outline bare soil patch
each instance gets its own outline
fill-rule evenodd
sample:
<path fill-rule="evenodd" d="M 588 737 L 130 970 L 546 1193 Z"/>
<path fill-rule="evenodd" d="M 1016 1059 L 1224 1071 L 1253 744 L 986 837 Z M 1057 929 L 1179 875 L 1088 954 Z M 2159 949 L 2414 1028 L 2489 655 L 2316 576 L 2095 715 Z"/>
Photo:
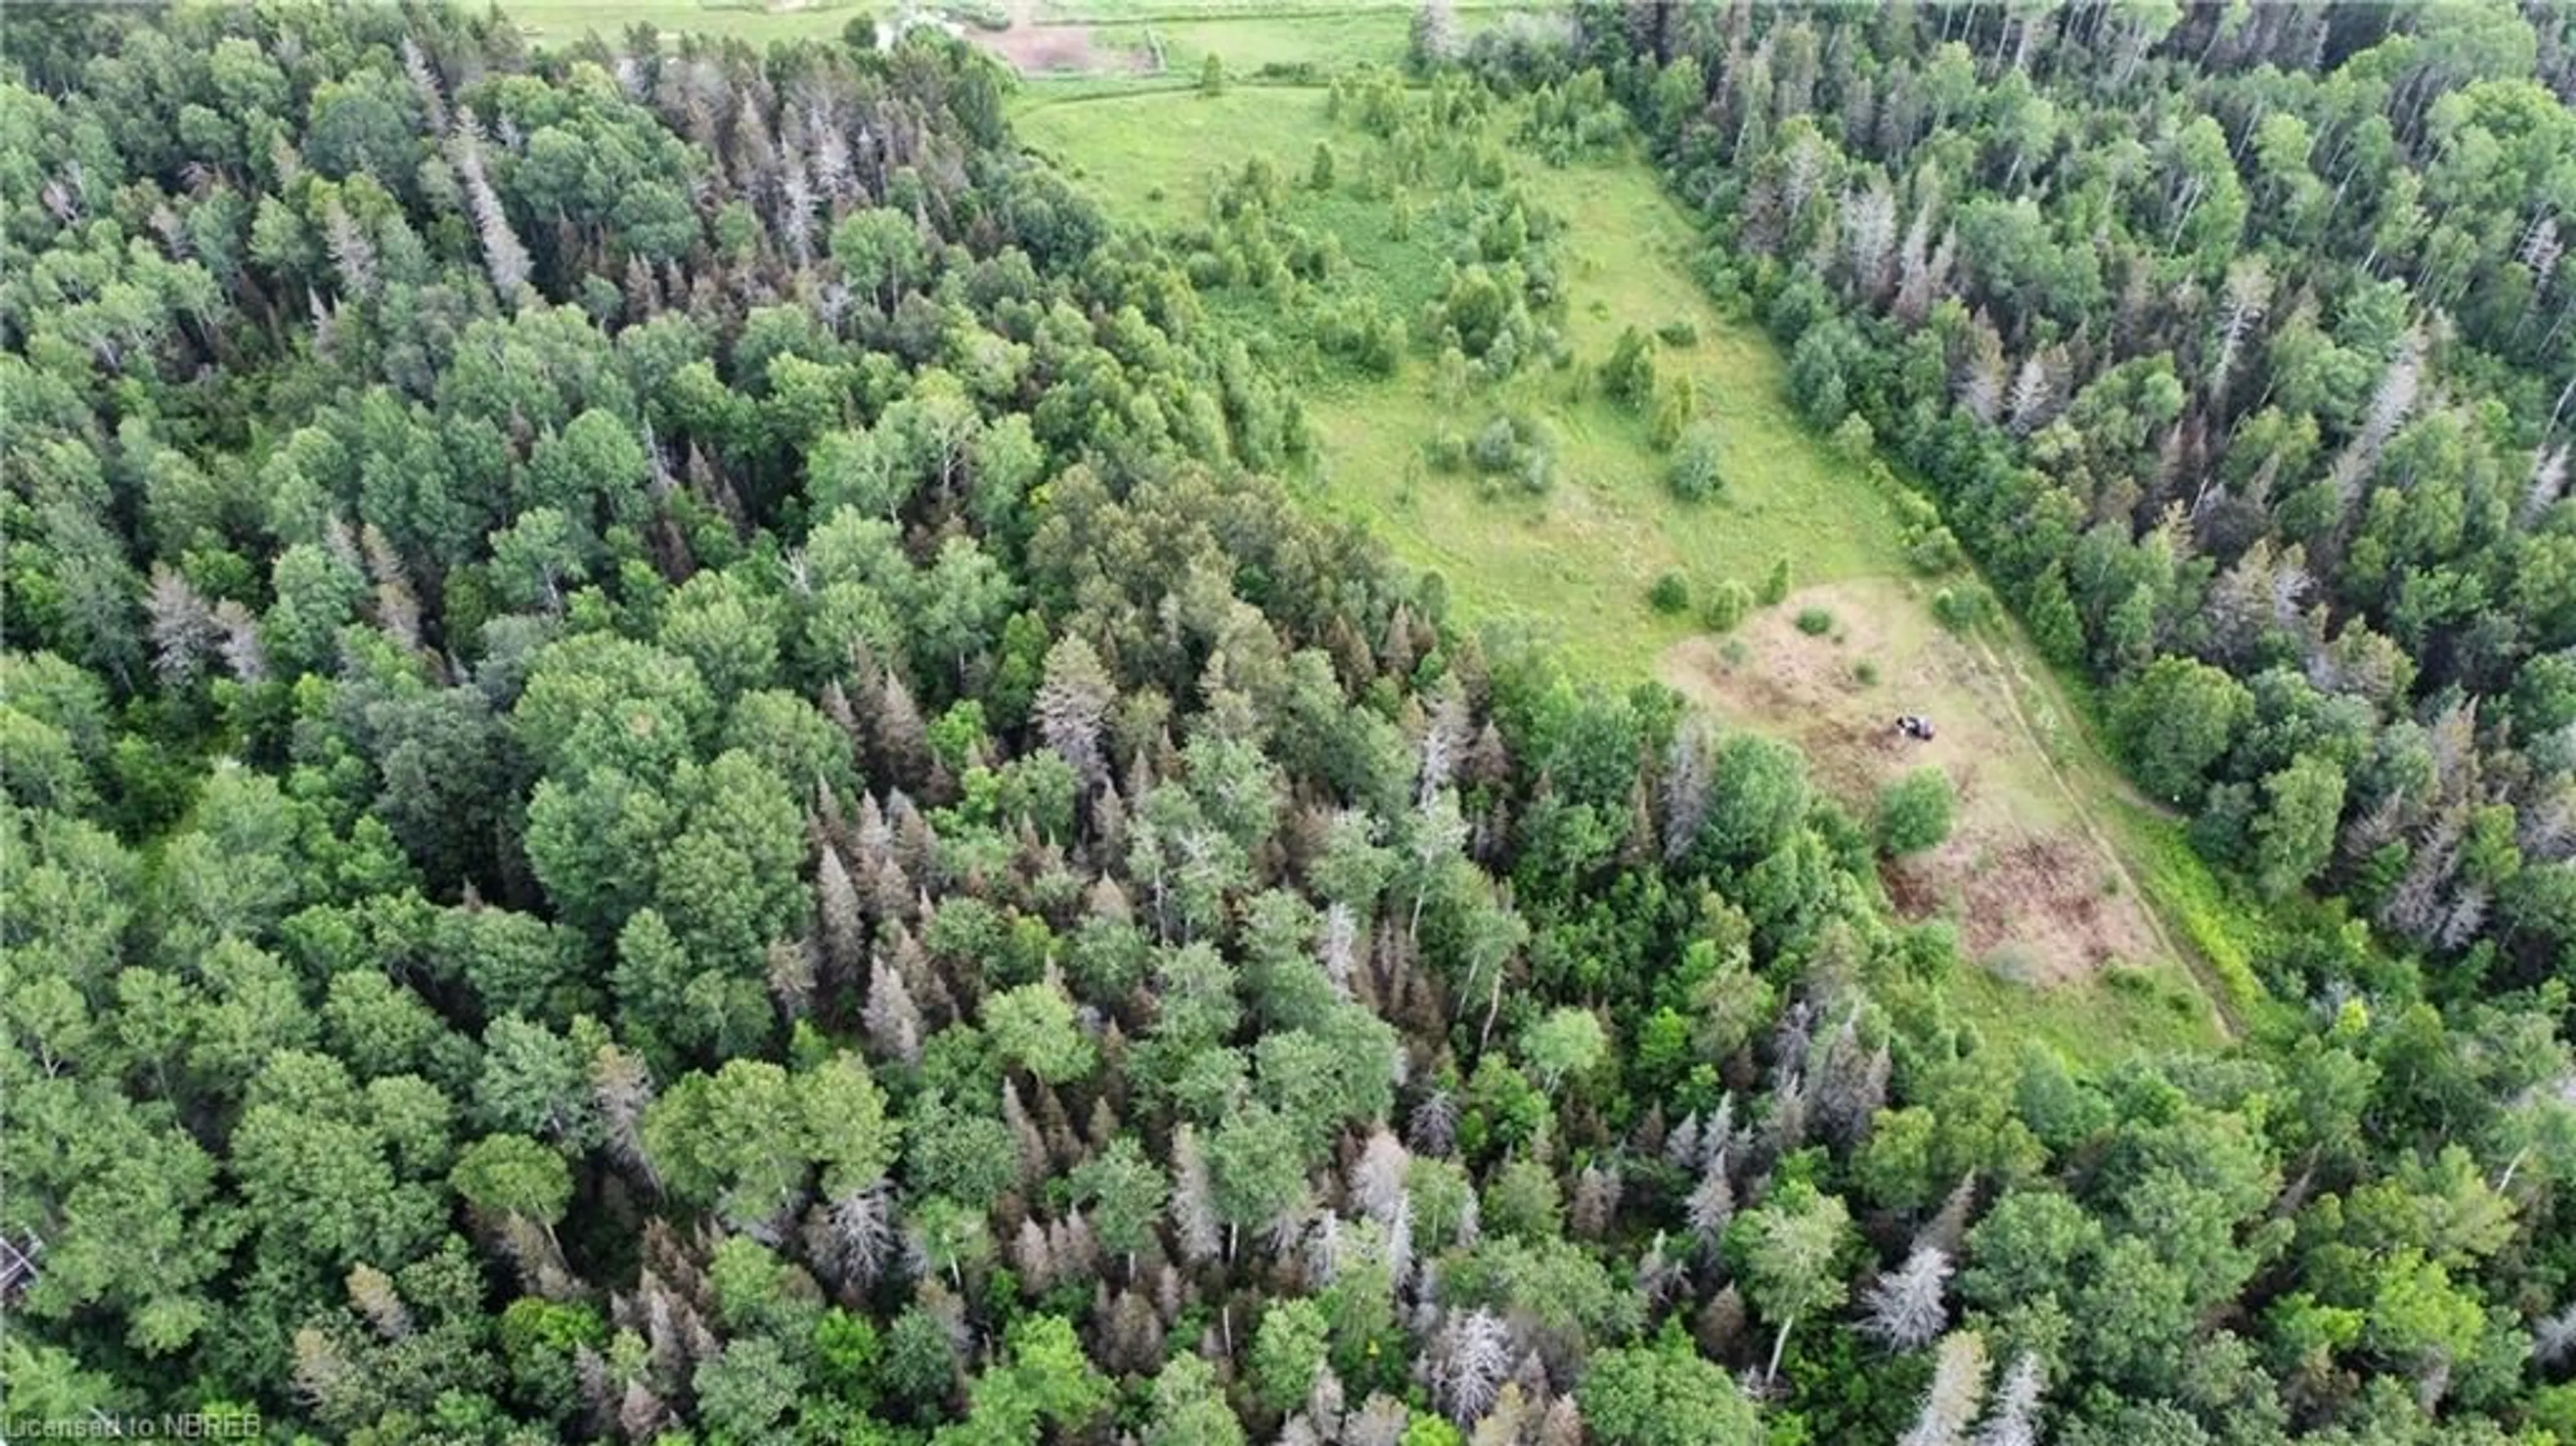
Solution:
<path fill-rule="evenodd" d="M 1958 799 L 1952 835 L 1934 851 L 1882 866 L 1890 896 L 1907 918 L 1953 917 L 1968 951 L 1998 971 L 2034 984 L 2079 978 L 2111 964 L 2173 955 L 2116 854 L 2095 831 L 1989 658 L 1939 627 L 1903 580 L 1866 579 L 1808 588 L 1746 620 L 1732 635 L 1692 637 L 1665 652 L 1659 673 L 1722 720 L 1783 736 L 1806 750 L 1821 785 L 1866 819 L 1882 786 L 1919 766 L 1938 766 L 1948 775 Z M 1898 733 L 1894 721 L 1907 713 L 1931 720 L 1935 737 L 1919 741 Z M 1832 627 L 1820 635 L 1801 631 L 1797 619 L 1813 609 L 1830 614 Z"/>
<path fill-rule="evenodd" d="M 1022 75 L 1031 78 L 1150 74 L 1159 69 L 1154 56 L 1145 49 L 1101 45 L 1094 26 L 1082 23 L 1045 21 L 1035 0 L 1020 0 L 1009 7 L 1010 27 L 997 32 L 969 28 L 971 41 L 997 55 Z"/>

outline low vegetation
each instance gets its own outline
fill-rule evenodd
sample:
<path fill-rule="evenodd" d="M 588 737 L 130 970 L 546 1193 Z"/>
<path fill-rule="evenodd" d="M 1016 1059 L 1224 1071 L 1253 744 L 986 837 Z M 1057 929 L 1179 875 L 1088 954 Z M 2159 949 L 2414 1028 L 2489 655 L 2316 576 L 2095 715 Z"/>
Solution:
<path fill-rule="evenodd" d="M 1877 821 L 1881 846 L 1894 855 L 1918 854 L 1938 846 L 1947 839 L 1951 828 L 1954 799 L 1948 775 L 1935 766 L 1916 769 L 1882 789 L 1878 798 Z"/>

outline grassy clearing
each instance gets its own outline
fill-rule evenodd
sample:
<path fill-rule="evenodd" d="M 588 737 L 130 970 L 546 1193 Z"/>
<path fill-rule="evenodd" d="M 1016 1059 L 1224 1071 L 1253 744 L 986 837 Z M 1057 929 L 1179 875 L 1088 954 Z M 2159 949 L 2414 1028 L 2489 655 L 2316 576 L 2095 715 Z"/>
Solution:
<path fill-rule="evenodd" d="M 1664 655 L 1661 675 L 1725 722 L 1780 734 L 1799 744 L 1827 789 L 1865 810 L 1881 789 L 1919 767 L 1939 768 L 1956 793 L 1953 827 L 1945 843 L 1882 870 L 1891 897 L 1908 917 L 1951 919 L 1980 988 L 1963 992 L 1954 1004 L 1987 1031 L 2019 1029 L 2014 1011 L 2044 1001 L 2069 1024 L 2100 1011 L 2107 1038 L 2215 1043 L 2227 1027 L 2185 965 L 2182 944 L 2150 905 L 2158 892 L 2103 824 L 2088 771 L 2067 772 L 2055 759 L 2077 740 L 2061 732 L 2051 748 L 2046 727 L 2009 685 L 1985 640 L 1951 633 L 1932 619 L 1927 581 L 1880 576 L 1805 588 L 1755 615 L 1726 639 L 1691 638 Z M 1918 713 L 1938 723 L 1933 740 L 1906 739 L 1890 725 L 1898 713 Z M 1802 620 L 1824 614 L 1828 625 L 1811 633 Z M 2069 1010 L 2067 998 L 2093 1001 Z"/>
<path fill-rule="evenodd" d="M 1238 170 L 1249 156 L 1261 153 L 1288 170 L 1334 133 L 1313 90 L 1244 86 L 1216 96 L 1200 95 L 1194 88 L 1137 94 L 1131 88 L 1102 95 L 1062 96 L 1051 88 L 1024 88 L 1013 126 L 1024 146 L 1052 160 L 1120 219 L 1166 229 L 1202 220 L 1220 172 Z M 1243 137 L 1258 127 L 1263 143 L 1246 146 Z"/>
<path fill-rule="evenodd" d="M 2210 1025 L 2208 1000 L 2179 966 L 2163 969 L 2120 966 L 2087 985 L 2031 988 L 1990 968 L 1960 968 L 1949 978 L 1943 996 L 1952 1014 L 1992 1041 L 2036 1039 L 2056 1048 L 2072 1059 L 2108 1062 L 2127 1056 L 2207 1051 L 2221 1041 Z"/>
<path fill-rule="evenodd" d="M 1661 651 L 1697 630 L 1689 617 L 1657 617 L 1643 600 L 1648 581 L 1670 569 L 1700 587 L 1730 576 L 1751 584 L 1785 555 L 1801 583 L 1889 573 L 1905 565 L 1892 503 L 1806 432 L 1788 411 L 1784 362 L 1765 337 L 1723 319 L 1685 269 L 1695 234 L 1640 163 L 1525 169 L 1518 179 L 1536 204 L 1575 223 L 1562 243 L 1570 303 L 1561 326 L 1578 364 L 1570 371 L 1531 367 L 1498 390 L 1477 389 L 1461 407 L 1438 396 L 1427 360 L 1409 355 L 1392 381 L 1325 377 L 1302 398 L 1326 445 L 1312 487 L 1321 506 L 1371 524 L 1411 562 L 1449 575 L 1453 600 L 1470 621 L 1508 621 L 1567 649 L 1591 671 L 1630 682 L 1653 675 Z M 1326 120 L 1320 89 L 1263 86 L 1212 97 L 1174 93 L 1029 105 L 1015 120 L 1027 143 L 1066 164 L 1118 216 L 1169 228 L 1204 217 L 1223 155 L 1230 169 L 1259 154 L 1290 175 L 1301 173 L 1318 140 L 1355 150 L 1359 138 Z M 1597 395 L 1584 378 L 1631 324 L 1650 331 L 1680 319 L 1692 323 L 1698 342 L 1659 353 L 1660 377 L 1688 376 L 1726 439 L 1726 490 L 1711 502 L 1682 507 L 1669 496 L 1643 419 Z M 1420 444 L 1442 429 L 1469 427 L 1502 406 L 1541 416 L 1557 437 L 1560 482 L 1534 498 L 1426 468 Z M 1429 240 L 1394 241 L 1384 205 L 1300 193 L 1293 219 L 1337 234 L 1365 285 L 1406 311 L 1437 288 L 1442 257 Z"/>
<path fill-rule="evenodd" d="M 1008 33 L 969 28 L 969 39 L 1014 61 L 1015 45 L 1044 50 L 1055 39 L 1086 50 L 1099 73 L 1059 74 L 1029 64 L 1024 105 L 1069 97 L 1195 87 L 1206 57 L 1213 52 L 1237 81 L 1253 82 L 1265 66 L 1334 70 L 1403 54 L 1413 9 L 1405 0 L 1292 0 L 1254 5 L 1218 0 L 1017 0 L 1006 7 L 1016 19 Z M 531 41 L 541 46 L 566 46 L 594 33 L 613 42 L 637 22 L 653 25 L 667 43 L 684 34 L 737 38 L 758 46 L 783 40 L 837 38 L 852 18 L 885 14 L 889 8 L 859 0 L 519 0 L 509 11 Z M 1510 7 L 1472 2 L 1459 8 L 1462 34 L 1498 21 Z M 1162 75 L 1115 73 L 1159 46 L 1167 64 Z"/>
<path fill-rule="evenodd" d="M 1902 515 L 1884 477 L 1837 454 L 1798 421 L 1787 396 L 1785 362 L 1768 338 L 1710 305 L 1689 269 L 1700 242 L 1690 221 L 1635 157 L 1552 168 L 1516 156 L 1513 177 L 1535 205 L 1573 223 L 1559 243 L 1571 368 L 1529 367 L 1503 385 L 1444 398 L 1418 352 L 1385 381 L 1320 367 L 1300 394 L 1323 454 L 1302 485 L 1315 507 L 1366 524 L 1415 566 L 1443 573 L 1457 614 L 1561 646 L 1579 668 L 1613 683 L 1660 676 L 1734 722 L 1795 738 L 1815 758 L 1822 781 L 1859 807 L 1902 769 L 1940 761 L 1962 793 L 1953 842 L 1889 875 L 1908 913 L 1957 917 L 1975 968 L 1962 971 L 1952 1008 L 1990 1034 L 2043 1038 L 2097 1058 L 2138 1049 L 2209 1046 L 2226 1032 L 2205 982 L 2239 1021 L 2263 1005 L 2244 953 L 2242 918 L 2188 853 L 2164 848 L 2154 815 L 2092 806 L 2128 793 L 2064 695 L 2008 627 L 1965 640 L 1940 626 L 1908 561 Z M 1024 139 L 1069 167 L 1119 217 L 1170 229 L 1202 224 L 1225 173 L 1257 155 L 1296 177 L 1321 139 L 1351 160 L 1369 142 L 1326 118 L 1321 89 L 1248 85 L 1217 98 L 1168 91 L 1051 104 L 1033 94 L 1016 117 Z M 1724 440 L 1723 491 L 1704 504 L 1675 500 L 1643 419 L 1603 398 L 1587 379 L 1629 326 L 1652 334 L 1678 322 L 1697 340 L 1657 348 L 1658 378 L 1689 377 Z M 1406 312 L 1440 285 L 1441 237 L 1396 238 L 1386 204 L 1300 190 L 1284 209 L 1295 225 L 1334 233 L 1353 262 L 1341 286 L 1366 288 Z M 1442 431 L 1469 432 L 1501 406 L 1538 415 L 1557 438 L 1558 482 L 1543 495 L 1430 468 L 1422 444 Z M 1649 585 L 1672 572 L 1701 600 L 1728 579 L 1753 587 L 1785 556 L 1796 593 L 1724 641 L 1705 633 L 1693 610 L 1657 611 Z M 1929 756 L 1886 749 L 1886 719 L 1906 710 L 1940 717 L 1946 732 Z M 1831 626 L 1810 635 L 1794 625 L 1808 607 L 1830 614 Z M 2196 950 L 2210 959 L 2204 981 L 2181 962 Z"/>

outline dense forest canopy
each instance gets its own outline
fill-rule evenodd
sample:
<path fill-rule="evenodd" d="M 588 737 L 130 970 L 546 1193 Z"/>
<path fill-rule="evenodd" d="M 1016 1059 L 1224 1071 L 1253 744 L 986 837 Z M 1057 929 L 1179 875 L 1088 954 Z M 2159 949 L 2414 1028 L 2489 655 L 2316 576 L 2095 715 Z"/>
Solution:
<path fill-rule="evenodd" d="M 2358 906 L 2259 962 L 2293 1009 L 2223 1054 L 2083 1061 L 1961 1023 L 1955 930 L 1891 915 L 1876 855 L 1913 825 L 1851 817 L 1781 742 L 1714 728 L 1657 686 L 1614 694 L 1451 623 L 1441 585 L 1298 509 L 1274 476 L 1315 445 L 1282 378 L 1210 324 L 1201 285 L 1299 263 L 1256 223 L 1264 176 L 1235 187 L 1236 257 L 1197 277 L 1177 247 L 1117 227 L 1009 139 L 1000 69 L 944 37 L 749 50 L 639 33 L 532 56 L 500 15 L 283 3 L 13 10 L 0 41 L 0 402 L 7 424 L 0 784 L 6 793 L 0 1383 L 18 1425 L 193 1410 L 311 1440 L 1652 1446 L 1767 1442 L 2576 1442 L 2576 1067 L 2567 1045 L 2576 505 L 2562 499 L 2576 333 L 2556 230 L 2573 199 L 2565 15 L 2151 4 L 1862 11 L 1601 6 L 1462 46 L 1438 4 L 1414 29 L 1433 81 L 1371 93 L 1444 187 L 1488 179 L 1439 145 L 1443 107 L 1517 104 L 1583 145 L 1615 143 L 1623 103 L 1713 225 L 1708 274 L 1791 341 L 1802 405 L 1890 443 L 2046 645 L 2101 676 L 2141 781 L 2194 809 L 2206 846 L 2285 898 L 2316 882 Z M 1492 357 L 1546 329 L 1545 223 L 1466 202 L 1512 260 L 1448 278 L 1440 312 Z M 1405 322 L 1347 328 L 1354 365 L 1383 370 Z"/>

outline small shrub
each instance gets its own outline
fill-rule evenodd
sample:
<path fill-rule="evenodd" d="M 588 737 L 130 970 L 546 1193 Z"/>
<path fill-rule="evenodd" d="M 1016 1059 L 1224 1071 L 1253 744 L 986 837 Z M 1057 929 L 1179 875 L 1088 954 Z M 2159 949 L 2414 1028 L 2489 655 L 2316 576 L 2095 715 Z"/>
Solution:
<path fill-rule="evenodd" d="M 1659 384 L 1657 399 L 1650 428 L 1650 444 L 1659 452 L 1671 453 L 1684 436 L 1688 427 L 1698 418 L 1698 394 L 1695 380 L 1686 374 L 1669 378 Z"/>
<path fill-rule="evenodd" d="M 1832 433 L 1831 444 L 1844 459 L 1856 464 L 1866 461 L 1871 457 L 1875 446 L 1875 435 L 1868 421 L 1856 413 L 1845 418 Z"/>
<path fill-rule="evenodd" d="M 1972 583 L 1938 590 L 1932 598 L 1932 609 L 1937 620 L 1954 631 L 1967 631 L 1986 622 L 1992 617 L 1994 605 L 1992 594 L 1980 585 Z"/>
<path fill-rule="evenodd" d="M 1998 948 L 1986 961 L 1988 969 L 1998 977 L 2012 983 L 2033 984 L 2045 976 L 2045 963 L 2035 951 L 2021 944 L 2007 944 Z"/>
<path fill-rule="evenodd" d="M 1730 669 L 1741 667 L 1749 660 L 1750 654 L 1746 645 L 1739 639 L 1730 638 L 1721 646 L 1720 657 L 1723 664 Z"/>
<path fill-rule="evenodd" d="M 1655 381 L 1655 370 L 1651 344 L 1646 336 L 1632 326 L 1623 331 L 1609 360 L 1602 365 L 1599 378 L 1602 391 L 1612 400 L 1633 410 L 1643 409 L 1653 400 Z"/>
<path fill-rule="evenodd" d="M 1547 428 L 1535 419 L 1515 414 L 1499 414 L 1492 418 L 1466 446 L 1466 457 L 1480 474 L 1492 479 L 1510 475 L 1527 493 L 1542 494 L 1552 485 L 1556 458 L 1555 440 Z"/>
<path fill-rule="evenodd" d="M 1690 604 L 1688 583 L 1679 572 L 1667 571 L 1656 578 L 1648 592 L 1648 602 L 1657 613 L 1670 616 L 1684 613 Z"/>
<path fill-rule="evenodd" d="M 1810 607 L 1801 610 L 1794 621 L 1799 631 L 1810 636 L 1821 636 L 1833 630 L 1834 618 L 1828 610 L 1820 607 Z"/>
<path fill-rule="evenodd" d="M 1469 454 L 1479 470 L 1491 473 L 1511 469 L 1519 444 L 1510 418 L 1497 415 L 1479 432 L 1469 449 Z"/>
<path fill-rule="evenodd" d="M 1858 684 L 1864 687 L 1875 687 L 1880 679 L 1880 671 L 1873 660 L 1863 659 L 1855 662 L 1852 669 L 1853 677 Z"/>
<path fill-rule="evenodd" d="M 1680 348 L 1695 346 L 1699 338 L 1695 323 L 1689 318 L 1675 318 L 1657 329 L 1656 336 L 1666 346 Z"/>
<path fill-rule="evenodd" d="M 1166 200 L 1166 191 L 1162 186 L 1156 185 L 1149 188 L 1146 194 L 1147 201 L 1158 203 Z"/>
<path fill-rule="evenodd" d="M 1514 473 L 1524 490 L 1533 495 L 1545 494 L 1552 486 L 1554 473 L 1553 451 L 1544 447 L 1532 446 L 1524 449 Z"/>
<path fill-rule="evenodd" d="M 1926 576 L 1936 576 L 1956 569 L 1962 561 L 1962 552 L 1954 535 L 1946 526 L 1935 525 L 1909 536 L 1905 552 L 1909 563 L 1917 572 Z"/>
<path fill-rule="evenodd" d="M 1727 632 L 1737 627 L 1750 612 L 1754 604 L 1753 592 L 1739 580 L 1727 579 L 1720 582 L 1712 589 L 1703 606 L 1702 617 L 1705 626 L 1713 632 Z"/>
<path fill-rule="evenodd" d="M 1455 432 L 1443 431 L 1425 444 L 1426 457 L 1433 470 L 1444 474 L 1453 474 L 1463 469 L 1467 461 L 1468 447 L 1465 439 Z"/>
<path fill-rule="evenodd" d="M 1702 420 L 1684 428 L 1674 448 L 1672 459 L 1667 469 L 1667 482 L 1674 495 L 1687 503 L 1704 501 L 1722 489 L 1723 481 L 1720 470 L 1722 446 L 1715 427 Z"/>
<path fill-rule="evenodd" d="M 1947 978 L 1956 969 L 1961 957 L 1957 925 L 1949 918 L 1933 918 L 1908 931 L 1903 942 L 1903 961 L 1908 973 L 1920 981 L 1935 982 Z"/>
<path fill-rule="evenodd" d="M 1879 800 L 1878 823 L 1881 846 L 1891 855 L 1911 855 L 1937 846 L 1949 836 L 1955 799 L 1947 775 L 1936 766 L 1925 766 L 1882 789 Z"/>
<path fill-rule="evenodd" d="M 1909 488 L 1900 488 L 1889 495 L 1900 526 L 1909 534 L 1939 524 L 1940 516 L 1936 505 L 1921 493 Z"/>
<path fill-rule="evenodd" d="M 2138 966 L 2124 962 L 2114 962 L 2104 969 L 2101 976 L 2105 985 L 2116 992 L 2141 998 L 2152 998 L 2160 992 L 2152 975 Z"/>
<path fill-rule="evenodd" d="M 1757 595 L 1757 599 L 1762 606 L 1774 606 L 1783 601 L 1790 591 L 1791 580 L 1790 561 L 1785 555 L 1776 560 L 1766 577 Z"/>

